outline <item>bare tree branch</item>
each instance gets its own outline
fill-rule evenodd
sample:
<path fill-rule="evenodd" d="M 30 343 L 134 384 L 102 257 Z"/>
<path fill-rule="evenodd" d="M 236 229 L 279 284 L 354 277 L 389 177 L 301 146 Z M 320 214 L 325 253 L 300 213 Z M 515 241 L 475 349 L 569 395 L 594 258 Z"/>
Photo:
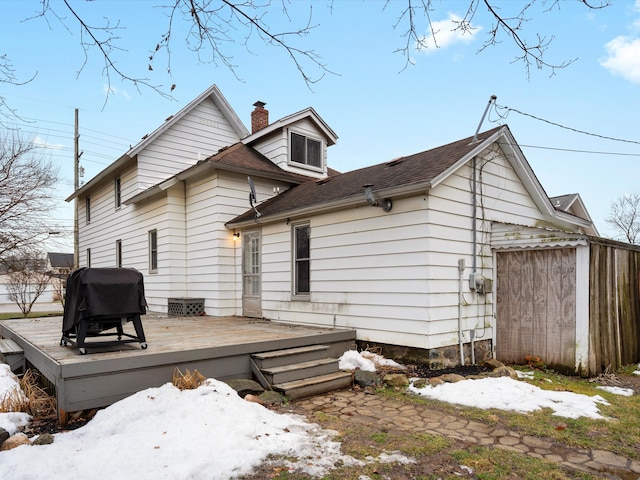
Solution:
<path fill-rule="evenodd" d="M 239 78 L 237 72 L 238 66 L 233 56 L 233 45 L 242 45 L 250 52 L 250 42 L 255 39 L 287 55 L 308 87 L 320 80 L 328 73 L 333 73 L 315 50 L 303 47 L 301 42 L 319 26 L 312 21 L 313 4 L 310 4 L 308 18 L 301 21 L 292 20 L 288 7 L 291 0 L 281 0 L 281 14 L 294 25 L 292 29 L 279 32 L 272 30 L 267 14 L 275 12 L 274 0 L 156 0 L 161 8 L 167 11 L 167 24 L 157 41 L 152 43 L 148 56 L 147 72 L 153 72 L 159 51 L 166 55 L 165 73 L 171 75 L 171 62 L 173 39 L 181 33 L 180 26 L 187 25 L 184 41 L 187 49 L 194 53 L 200 62 L 222 65 Z M 119 20 L 104 18 L 95 24 L 80 14 L 73 0 L 58 2 L 40 0 L 41 9 L 35 16 L 28 19 L 43 18 L 51 27 L 53 18 L 70 33 L 78 28 L 83 56 L 78 75 L 87 67 L 91 57 L 97 56 L 103 60 L 102 73 L 108 82 L 105 103 L 113 92 L 112 81 L 118 79 L 134 85 L 138 91 L 148 88 L 165 98 L 171 99 L 175 84 L 165 86 L 151 80 L 152 74 L 135 75 L 121 68 L 116 60 L 125 50 L 119 46 L 124 28 Z M 542 13 L 561 9 L 561 0 L 531 0 L 503 4 L 516 9 L 516 13 L 510 16 L 502 14 L 494 0 L 466 0 L 466 12 L 463 18 L 453 22 L 451 30 L 470 35 L 476 29 L 472 23 L 480 8 L 487 11 L 494 22 L 478 52 L 501 43 L 505 39 L 509 40 L 522 52 L 512 60 L 523 62 L 529 77 L 531 66 L 550 70 L 551 75 L 574 62 L 575 58 L 559 62 L 548 61 L 545 56 L 554 37 L 537 34 L 527 35 L 527 24 L 534 5 L 548 7 Z M 432 0 L 407 0 L 403 3 L 386 0 L 382 10 L 401 7 L 393 28 L 401 32 L 403 43 L 396 51 L 405 57 L 405 68 L 413 62 L 412 55 L 414 51 L 438 45 L 438 28 L 432 18 L 433 12 L 445 8 Z M 19 81 L 9 57 L 5 54 L 0 57 L 0 83 L 19 85 L 33 80 L 35 73 L 29 80 Z M 577 0 L 586 8 L 595 10 L 607 7 L 611 0 Z M 8 117 L 15 113 L 0 95 L 0 113 Z M 333 10 L 333 4 L 330 0 L 328 8 Z"/>
<path fill-rule="evenodd" d="M 34 143 L 21 138 L 15 130 L 0 135 L 0 259 L 14 251 L 39 244 L 48 237 L 48 223 L 47 214 L 54 210 L 55 200 L 54 189 L 58 180 L 57 172 L 52 163 L 43 157 Z"/>
<path fill-rule="evenodd" d="M 538 69 L 549 69 L 553 76 L 557 69 L 564 68 L 575 62 L 576 58 L 566 60 L 559 62 L 550 62 L 545 59 L 545 54 L 554 38 L 541 35 L 536 33 L 534 41 L 530 41 L 524 36 L 529 13 L 535 4 L 550 5 L 543 13 L 549 12 L 555 8 L 560 9 L 560 0 L 530 0 L 522 5 L 514 16 L 504 16 L 492 0 L 468 0 L 468 7 L 465 15 L 460 21 L 452 20 L 453 25 L 450 31 L 458 31 L 464 34 L 472 33 L 475 28 L 472 23 L 481 5 L 485 7 L 494 22 L 488 33 L 488 37 L 479 49 L 478 53 L 501 43 L 503 36 L 511 40 L 522 53 L 514 58 L 513 62 L 523 61 L 529 79 L 531 66 L 535 65 Z M 395 30 L 403 24 L 405 43 L 395 51 L 405 56 L 405 68 L 413 62 L 411 57 L 412 51 L 429 48 L 429 38 L 438 47 L 437 36 L 439 32 L 435 27 L 430 14 L 436 9 L 433 0 L 407 0 L 394 26 Z M 600 0 L 596 2 L 591 2 L 587 0 L 578 0 L 589 9 L 601 9 L 609 6 L 610 0 Z M 386 0 L 385 8 L 396 3 Z M 422 27 L 421 17 L 426 19 L 426 27 Z M 426 35 L 419 33 L 423 31 L 428 31 Z"/>
<path fill-rule="evenodd" d="M 609 216 L 605 221 L 612 226 L 614 230 L 618 233 L 617 239 L 625 241 L 631 244 L 640 244 L 640 194 L 631 194 L 627 195 L 623 195 L 611 202 L 610 212 Z"/>
<path fill-rule="evenodd" d="M 28 251 L 15 252 L 12 256 L 3 258 L 2 263 L 3 270 L 8 274 L 8 280 L 6 287 L 9 299 L 16 303 L 25 317 L 30 313 L 34 304 L 37 300 L 45 291 L 50 284 L 51 276 L 46 270 L 46 264 L 42 255 L 38 253 L 32 252 Z"/>

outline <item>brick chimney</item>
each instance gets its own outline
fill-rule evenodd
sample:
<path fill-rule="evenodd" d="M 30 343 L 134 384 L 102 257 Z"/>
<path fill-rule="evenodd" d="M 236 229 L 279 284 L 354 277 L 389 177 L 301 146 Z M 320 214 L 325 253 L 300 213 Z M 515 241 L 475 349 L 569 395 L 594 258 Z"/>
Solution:
<path fill-rule="evenodd" d="M 264 109 L 264 105 L 266 105 L 266 103 L 259 101 L 253 104 L 255 108 L 251 113 L 251 122 L 252 134 L 268 126 L 269 124 L 269 114 L 268 110 Z"/>

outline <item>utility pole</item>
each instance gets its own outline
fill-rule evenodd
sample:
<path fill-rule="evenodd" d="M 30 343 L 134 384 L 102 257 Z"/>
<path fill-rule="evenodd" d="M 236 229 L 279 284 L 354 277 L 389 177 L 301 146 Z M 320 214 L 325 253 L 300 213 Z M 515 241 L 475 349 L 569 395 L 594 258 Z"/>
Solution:
<path fill-rule="evenodd" d="M 78 110 L 76 107 L 75 113 L 74 145 L 74 193 L 79 189 L 79 162 L 80 158 L 79 147 L 79 117 Z M 79 234 L 78 211 L 78 198 L 75 196 L 74 203 L 74 269 L 79 268 Z"/>

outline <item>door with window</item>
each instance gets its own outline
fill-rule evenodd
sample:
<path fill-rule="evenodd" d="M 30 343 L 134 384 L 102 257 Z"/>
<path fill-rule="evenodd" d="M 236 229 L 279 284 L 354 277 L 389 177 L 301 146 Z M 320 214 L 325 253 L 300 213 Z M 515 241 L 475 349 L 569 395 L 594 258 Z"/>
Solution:
<path fill-rule="evenodd" d="M 252 317 L 262 317 L 261 304 L 261 266 L 260 231 L 247 232 L 243 236 L 243 316 Z"/>

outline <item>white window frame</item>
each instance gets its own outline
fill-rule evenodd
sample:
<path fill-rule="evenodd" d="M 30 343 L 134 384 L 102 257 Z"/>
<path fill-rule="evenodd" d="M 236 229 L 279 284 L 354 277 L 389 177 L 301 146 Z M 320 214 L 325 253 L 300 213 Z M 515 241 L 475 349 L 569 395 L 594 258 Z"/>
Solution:
<path fill-rule="evenodd" d="M 311 232 L 310 223 L 307 223 L 292 224 L 292 298 L 299 300 L 309 300 L 311 292 Z M 304 228 L 308 229 L 308 257 L 298 257 L 297 238 L 298 240 L 298 231 Z M 300 291 L 299 285 L 300 283 L 299 268 L 298 266 L 303 262 L 307 264 L 308 277 L 307 281 L 308 285 L 308 291 Z"/>
<path fill-rule="evenodd" d="M 158 240 L 157 229 L 153 229 L 148 232 L 149 261 L 149 273 L 157 273 L 158 269 Z"/>
<path fill-rule="evenodd" d="M 122 268 L 122 241 L 123 240 L 120 239 L 116 240 L 116 248 L 115 252 L 116 262 L 115 261 L 117 269 L 118 268 Z"/>
<path fill-rule="evenodd" d="M 92 197 L 88 196 L 85 199 L 85 218 L 86 224 L 90 224 L 91 222 L 91 198 Z"/>
<path fill-rule="evenodd" d="M 116 210 L 120 208 L 121 206 L 121 177 L 117 176 L 114 180 L 114 198 L 115 208 Z"/>
<path fill-rule="evenodd" d="M 288 133 L 289 157 L 289 164 L 320 172 L 324 172 L 324 142 L 319 138 L 307 134 L 301 131 L 291 129 Z M 305 138 L 305 161 L 303 162 L 294 161 L 293 156 L 293 143 L 292 136 L 297 135 Z M 307 141 L 310 140 L 319 143 L 319 166 L 310 165 L 307 158 L 308 152 Z"/>

